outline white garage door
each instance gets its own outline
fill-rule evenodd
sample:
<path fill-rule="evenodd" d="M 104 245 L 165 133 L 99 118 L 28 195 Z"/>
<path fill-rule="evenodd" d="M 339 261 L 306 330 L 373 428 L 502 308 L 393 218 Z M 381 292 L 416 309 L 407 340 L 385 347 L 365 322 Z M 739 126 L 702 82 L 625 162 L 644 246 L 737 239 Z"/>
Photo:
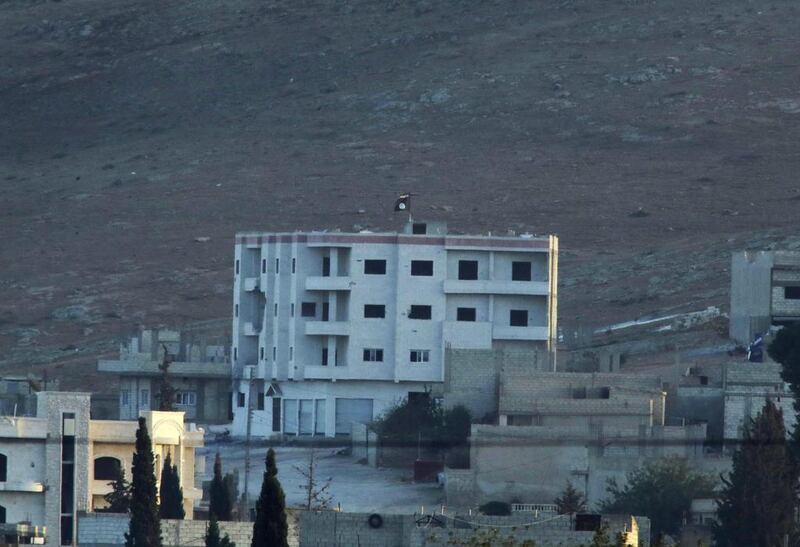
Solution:
<path fill-rule="evenodd" d="M 349 435 L 351 432 L 351 426 L 352 422 L 365 423 L 371 422 L 373 417 L 373 399 L 350 399 L 336 398 L 335 435 Z"/>

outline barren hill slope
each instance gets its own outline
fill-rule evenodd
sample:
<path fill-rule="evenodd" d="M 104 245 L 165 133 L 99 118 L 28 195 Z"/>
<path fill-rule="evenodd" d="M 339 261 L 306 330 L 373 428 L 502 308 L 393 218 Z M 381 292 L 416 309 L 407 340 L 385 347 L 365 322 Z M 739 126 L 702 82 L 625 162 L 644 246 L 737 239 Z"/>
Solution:
<path fill-rule="evenodd" d="M 241 229 L 397 228 L 402 220 L 389 211 L 396 192 L 415 191 L 414 216 L 446 219 L 454 229 L 471 232 L 512 230 L 559 234 L 562 251 L 561 323 L 579 319 L 598 324 L 661 309 L 726 304 L 728 252 L 741 246 L 779 241 L 797 227 L 800 207 L 800 87 L 800 9 L 795 1 L 671 1 L 255 0 L 120 0 L 4 1 L 0 2 L 0 365 L 8 369 L 29 363 L 63 362 L 91 364 L 93 356 L 113 348 L 113 337 L 138 326 L 228 317 L 233 234 Z"/>

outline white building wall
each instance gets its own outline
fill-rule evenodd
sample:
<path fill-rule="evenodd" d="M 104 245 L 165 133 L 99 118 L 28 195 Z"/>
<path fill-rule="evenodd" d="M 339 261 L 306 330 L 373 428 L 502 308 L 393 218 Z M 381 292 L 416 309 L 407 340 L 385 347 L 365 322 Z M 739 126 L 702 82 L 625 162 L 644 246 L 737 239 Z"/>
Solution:
<path fill-rule="evenodd" d="M 246 409 L 252 409 L 252 434 L 273 435 L 269 401 L 261 411 L 253 397 L 275 381 L 283 392 L 309 381 L 317 386 L 343 382 L 360 386 L 362 395 L 382 390 L 405 397 L 409 391 L 423 390 L 424 386 L 444 382 L 444 347 L 492 348 L 496 337 L 499 345 L 516 344 L 520 349 L 547 346 L 547 339 L 532 339 L 533 332 L 493 337 L 492 323 L 507 329 L 510 309 L 526 309 L 529 313 L 528 326 L 548 327 L 549 307 L 548 296 L 519 295 L 531 289 L 510 282 L 513 260 L 532 261 L 532 281 L 547 281 L 554 239 L 523 241 L 519 238 L 486 238 L 469 239 L 387 234 L 239 234 L 235 254 L 239 270 L 234 283 L 233 369 L 246 402 L 239 406 L 238 393 L 234 393 L 234 433 L 241 436 L 247 431 Z M 458 280 L 458 260 L 476 260 L 479 264 L 478 278 L 491 283 L 476 287 L 474 294 L 445 291 L 444 280 Z M 433 261 L 433 276 L 410 275 L 413 260 Z M 476 307 L 476 322 L 456 322 L 457 307 Z M 431 306 L 431 319 L 413 319 L 408 317 L 412 305 Z M 385 274 L 365 274 L 366 260 L 385 260 Z M 385 310 L 384 318 L 365 318 L 364 305 L 383 305 Z M 326 420 L 330 426 L 334 416 L 335 394 L 326 395 Z M 382 349 L 382 361 L 364 360 L 364 349 Z M 411 350 L 426 350 L 428 362 L 411 362 Z M 302 317 L 303 302 L 315 303 L 315 317 Z M 326 257 L 329 261 L 329 275 L 322 276 Z M 323 365 L 323 349 L 327 350 L 327 363 Z M 327 321 L 323 321 L 323 308 L 327 308 Z M 333 427 L 327 427 L 325 433 L 332 436 Z M 521 247 L 518 252 L 503 247 Z"/>

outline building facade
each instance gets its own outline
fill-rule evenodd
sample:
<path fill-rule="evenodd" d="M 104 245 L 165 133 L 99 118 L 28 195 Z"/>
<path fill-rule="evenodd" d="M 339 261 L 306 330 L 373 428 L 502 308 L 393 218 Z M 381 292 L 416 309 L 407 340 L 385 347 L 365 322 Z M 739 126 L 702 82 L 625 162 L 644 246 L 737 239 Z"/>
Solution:
<path fill-rule="evenodd" d="M 352 422 L 371 421 L 411 394 L 442 388 L 445 348 L 551 350 L 556 333 L 558 241 L 555 237 L 505 237 L 448 235 L 444 224 L 408 224 L 403 233 L 239 233 L 235 239 L 232 370 L 234 379 L 234 434 L 268 436 L 277 434 L 326 435 L 349 434 Z"/>
<path fill-rule="evenodd" d="M 750 344 L 756 336 L 765 332 L 773 325 L 782 325 L 800 321 L 800 251 L 745 251 L 732 254 L 731 282 L 730 338 L 742 344 Z"/>
<path fill-rule="evenodd" d="M 90 395 L 85 393 L 41 392 L 37 394 L 37 412 L 35 417 L 0 416 L 0 524 L 6 523 L 45 527 L 46 545 L 76 545 L 76 517 L 79 512 L 90 512 L 105 506 L 104 496 L 112 490 L 109 484 L 116 477 L 119 469 L 124 469 L 129 480 L 138 423 L 131 421 L 90 420 Z M 156 463 L 156 479 L 160 480 L 160 470 L 167 453 L 171 454 L 181 479 L 187 518 L 192 518 L 194 503 L 202 497 L 202 491 L 195 487 L 195 467 L 202 472 L 204 464 L 195 460 L 195 449 L 203 445 L 203 432 L 184 422 L 182 412 L 150 412 L 143 412 L 151 436 Z"/>
<path fill-rule="evenodd" d="M 121 345 L 119 360 L 99 360 L 97 368 L 99 372 L 114 374 L 119 377 L 119 418 L 123 420 L 136 420 L 141 412 L 159 408 L 159 384 L 162 374 L 159 366 L 164 362 L 165 352 L 170 360 L 169 370 L 169 383 L 175 390 L 174 409 L 185 413 L 186 418 L 202 424 L 229 423 L 232 418 L 230 405 L 231 393 L 230 365 L 226 341 L 217 336 L 191 330 L 145 329 Z"/>

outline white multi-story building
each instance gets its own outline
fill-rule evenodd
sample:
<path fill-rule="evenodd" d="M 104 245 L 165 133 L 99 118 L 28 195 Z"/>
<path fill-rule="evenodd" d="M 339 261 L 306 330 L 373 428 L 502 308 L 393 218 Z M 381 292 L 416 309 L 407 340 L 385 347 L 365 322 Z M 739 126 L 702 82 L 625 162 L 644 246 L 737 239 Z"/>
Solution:
<path fill-rule="evenodd" d="M 447 235 L 444 223 L 408 223 L 403 233 L 350 233 L 328 232 L 290 233 L 240 233 L 236 235 L 233 324 L 234 434 L 265 436 L 276 434 L 325 435 L 349 434 L 353 421 L 370 421 L 412 393 L 424 393 L 444 380 L 444 348 L 550 350 L 556 334 L 557 237 L 510 237 Z"/>

